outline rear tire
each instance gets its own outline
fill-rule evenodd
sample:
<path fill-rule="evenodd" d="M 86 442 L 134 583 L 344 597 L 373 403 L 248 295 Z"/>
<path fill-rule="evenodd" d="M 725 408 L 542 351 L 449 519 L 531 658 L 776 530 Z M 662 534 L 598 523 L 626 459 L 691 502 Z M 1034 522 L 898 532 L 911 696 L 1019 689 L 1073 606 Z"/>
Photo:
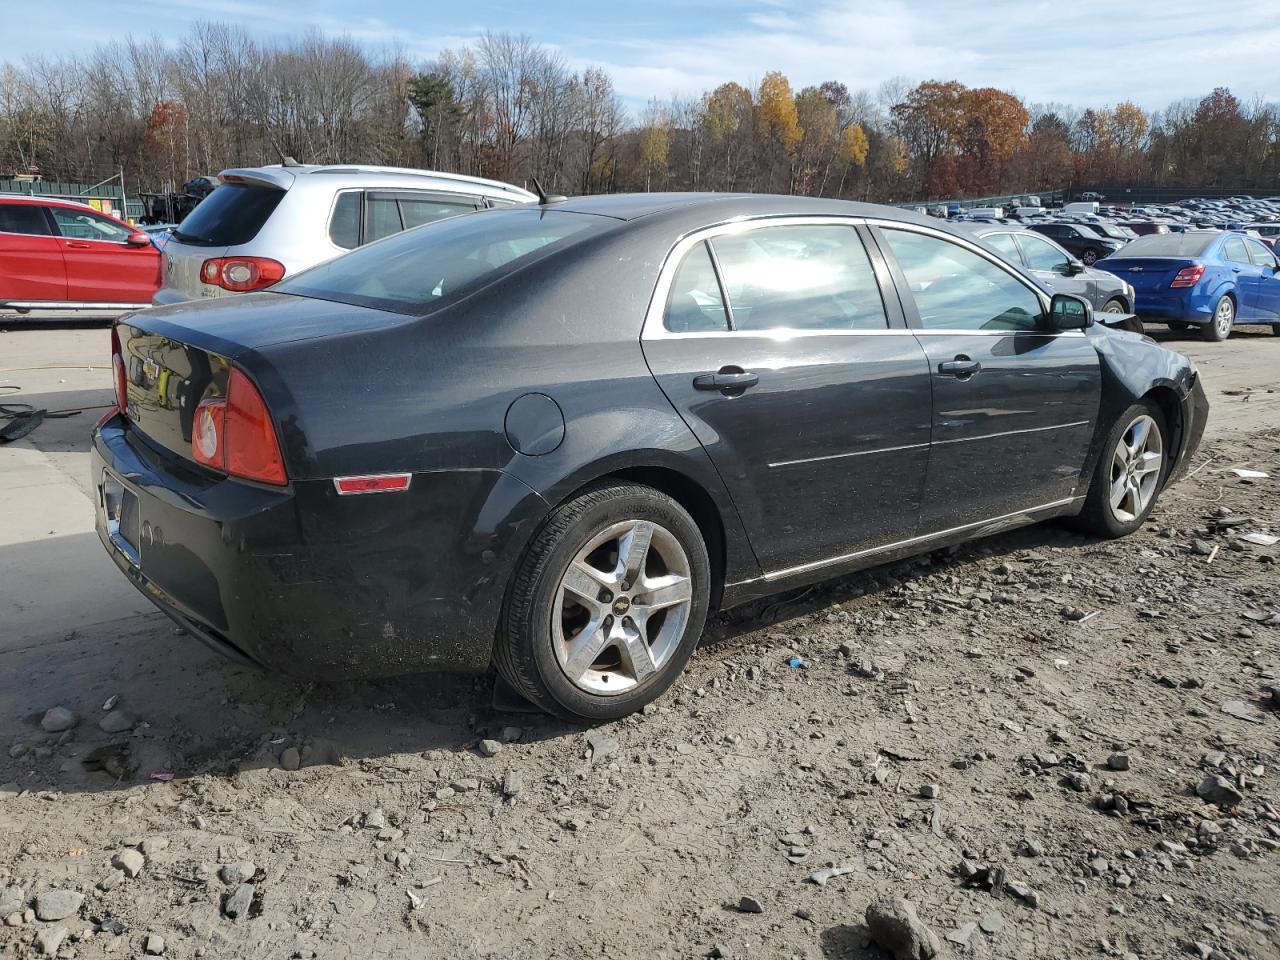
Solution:
<path fill-rule="evenodd" d="M 1081 257 L 1081 262 L 1088 266 L 1095 264 L 1098 259 L 1098 255 L 1095 251 L 1089 250 L 1084 252 Z"/>
<path fill-rule="evenodd" d="M 1270 325 L 1271 333 L 1276 336 L 1280 336 L 1280 323 L 1274 323 Z"/>
<path fill-rule="evenodd" d="M 1162 410 L 1150 400 L 1142 400 L 1128 408 L 1113 424 L 1106 437 L 1091 481 L 1083 510 L 1073 521 L 1077 528 L 1099 537 L 1112 539 L 1128 535 L 1140 527 L 1154 507 L 1168 470 L 1168 430 Z"/>
<path fill-rule="evenodd" d="M 1201 328 L 1202 337 L 1206 340 L 1212 342 L 1218 342 L 1225 341 L 1229 336 L 1235 321 L 1235 301 L 1228 295 L 1224 295 L 1219 299 L 1210 322 Z"/>
<path fill-rule="evenodd" d="M 512 577 L 495 644 L 494 661 L 503 678 L 532 703 L 568 721 L 593 722 L 612 720 L 631 714 L 663 694 L 679 676 L 699 641 L 707 612 L 710 588 L 710 565 L 704 540 L 694 520 L 674 499 L 652 488 L 627 482 L 592 487 L 556 509 L 534 536 Z"/>

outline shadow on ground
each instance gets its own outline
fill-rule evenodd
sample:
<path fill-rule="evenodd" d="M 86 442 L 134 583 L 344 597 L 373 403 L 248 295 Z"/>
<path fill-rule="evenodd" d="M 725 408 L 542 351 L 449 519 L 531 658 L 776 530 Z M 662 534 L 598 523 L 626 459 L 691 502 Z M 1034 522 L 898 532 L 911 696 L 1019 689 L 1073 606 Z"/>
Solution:
<path fill-rule="evenodd" d="M 277 766 L 286 748 L 297 748 L 304 766 L 339 759 L 375 765 L 393 764 L 397 754 L 474 749 L 482 738 L 500 737 L 505 727 L 520 726 L 523 739 L 552 739 L 580 733 L 582 728 L 539 714 L 494 707 L 494 676 L 423 675 L 384 680 L 307 683 L 233 664 L 212 653 L 158 612 L 104 623 L 69 623 L 61 634 L 2 641 L 6 680 L 0 681 L 0 727 L 12 733 L 0 756 L 0 783 L 11 782 L 25 789 L 94 792 L 121 789 L 156 777 L 229 776 L 243 770 Z M 861 573 L 720 614 L 709 623 L 705 643 L 732 646 L 736 638 L 861 596 L 886 594 L 902 583 L 979 555 L 1000 555 L 1043 544 L 1082 545 L 1088 541 L 1053 525 L 1040 525 Z M 0 547 L 0 569 L 57 569 L 59 559 L 49 551 L 65 550 L 70 539 L 77 550 L 102 550 L 94 534 Z M 81 719 L 68 733 L 48 733 L 40 727 L 45 710 L 58 705 L 71 709 Z M 60 593 L 76 585 L 49 583 L 18 602 L 57 604 Z M 117 702 L 109 713 L 102 706 L 113 696 Z M 102 728 L 117 720 L 124 730 Z"/>

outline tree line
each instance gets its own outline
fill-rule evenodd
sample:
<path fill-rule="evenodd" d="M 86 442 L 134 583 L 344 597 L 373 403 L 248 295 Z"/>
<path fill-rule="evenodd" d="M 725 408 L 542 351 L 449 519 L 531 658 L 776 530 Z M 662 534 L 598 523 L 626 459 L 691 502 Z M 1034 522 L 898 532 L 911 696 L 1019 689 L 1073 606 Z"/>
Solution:
<path fill-rule="evenodd" d="M 94 182 L 122 169 L 131 189 L 164 189 L 229 167 L 276 163 L 285 154 L 310 163 L 359 163 L 432 168 L 525 183 L 535 176 L 551 192 L 586 193 L 630 190 L 718 190 L 794 193 L 886 201 L 991 195 L 1124 179 L 1158 185 L 1249 186 L 1280 193 L 1280 107 L 1259 99 L 1245 104 L 1224 88 L 1150 112 L 1129 101 L 1105 109 L 1027 103 L 1012 92 L 945 81 L 889 78 L 875 90 L 851 90 L 837 79 L 796 90 L 782 72 L 770 71 L 751 85 L 730 81 L 703 93 L 655 100 L 630 112 L 603 68 L 572 69 L 560 53 L 524 37 L 495 32 L 425 63 L 312 31 L 288 41 L 259 42 L 238 26 L 201 22 L 178 44 L 132 39 L 101 46 L 83 57 L 32 57 L 0 67 L 0 176 L 37 169 L 46 179 Z"/>

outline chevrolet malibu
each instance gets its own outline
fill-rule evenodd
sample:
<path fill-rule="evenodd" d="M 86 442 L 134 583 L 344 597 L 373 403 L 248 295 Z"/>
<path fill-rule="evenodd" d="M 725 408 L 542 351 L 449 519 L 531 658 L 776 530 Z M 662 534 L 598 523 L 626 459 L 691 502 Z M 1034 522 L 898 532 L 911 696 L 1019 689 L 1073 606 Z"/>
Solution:
<path fill-rule="evenodd" d="M 943 223 L 893 208 L 794 197 L 652 194 L 587 198 L 477 213 L 400 233 L 241 299 L 177 304 L 121 319 L 113 340 L 118 408 L 95 429 L 92 467 L 100 537 L 122 572 L 162 610 L 206 644 L 237 660 L 315 680 L 496 667 L 525 698 L 559 716 L 590 721 L 621 717 L 657 697 L 675 681 L 698 642 L 707 613 L 873 565 L 1049 518 L 1066 518 L 1099 537 L 1133 532 L 1197 449 L 1208 409 L 1192 363 L 1143 337 L 1095 325 L 1087 301 L 1046 291 L 1014 265 Z"/>

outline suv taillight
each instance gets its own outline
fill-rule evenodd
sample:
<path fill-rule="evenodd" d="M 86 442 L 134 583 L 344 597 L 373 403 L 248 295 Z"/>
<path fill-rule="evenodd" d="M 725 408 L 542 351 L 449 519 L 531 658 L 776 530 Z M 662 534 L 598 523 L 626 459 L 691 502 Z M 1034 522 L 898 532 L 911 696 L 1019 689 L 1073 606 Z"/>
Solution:
<path fill-rule="evenodd" d="M 196 408 L 192 434 L 192 453 L 195 460 L 228 475 L 281 486 L 288 482 L 278 441 L 270 415 L 258 389 L 240 370 L 231 368 L 226 397 L 203 400 Z"/>
<path fill-rule="evenodd" d="M 1180 270 L 1170 284 L 1171 288 L 1185 288 L 1195 286 L 1201 279 L 1205 271 L 1205 266 L 1201 265 L 1194 265 Z"/>
<path fill-rule="evenodd" d="M 246 292 L 265 288 L 281 280 L 286 273 L 284 265 L 273 259 L 261 257 L 225 257 L 205 260 L 200 272 L 202 282 L 236 292 Z"/>
<path fill-rule="evenodd" d="M 111 333 L 111 359 L 113 371 L 116 405 L 121 412 L 125 412 L 127 407 L 127 374 L 117 327 L 113 326 Z"/>

